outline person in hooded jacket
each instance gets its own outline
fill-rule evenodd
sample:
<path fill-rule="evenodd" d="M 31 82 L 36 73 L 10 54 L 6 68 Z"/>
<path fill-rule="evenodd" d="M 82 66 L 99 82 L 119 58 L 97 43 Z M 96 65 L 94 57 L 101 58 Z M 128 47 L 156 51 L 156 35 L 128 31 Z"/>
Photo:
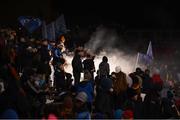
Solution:
<path fill-rule="evenodd" d="M 75 52 L 75 54 L 72 61 L 73 74 L 74 78 L 74 84 L 77 85 L 79 84 L 81 76 L 81 72 L 83 71 L 82 61 L 81 58 L 83 55 L 82 56 L 83 52 L 83 51 L 77 49 Z"/>
<path fill-rule="evenodd" d="M 112 118 L 113 117 L 112 114 L 113 105 L 112 102 L 113 104 L 112 99 L 112 90 L 113 92 L 112 85 L 113 83 L 111 79 L 107 78 L 101 78 L 102 80 L 101 79 L 100 83 L 97 93 L 95 100 L 95 111 L 103 114 L 108 118 Z"/>
<path fill-rule="evenodd" d="M 158 89 L 156 90 L 161 91 L 163 86 L 163 80 L 161 79 L 160 72 L 157 68 L 155 71 L 155 72 L 152 77 L 151 82 L 152 83 L 152 87 L 154 87 L 154 89 Z"/>
<path fill-rule="evenodd" d="M 110 71 L 110 67 L 108 62 L 108 58 L 105 56 L 103 56 L 102 61 L 99 65 L 99 70 L 100 78 L 102 78 L 106 77 L 106 79 L 109 75 Z"/>
<path fill-rule="evenodd" d="M 91 115 L 87 107 L 87 104 L 86 104 L 88 97 L 86 93 L 84 92 L 79 92 L 75 98 L 75 118 L 78 119 L 89 119 L 87 120 L 91 119 Z"/>
<path fill-rule="evenodd" d="M 142 82 L 142 91 L 143 93 L 147 93 L 150 92 L 151 88 L 151 83 L 150 70 L 146 69 L 145 71 L 144 78 Z"/>
<path fill-rule="evenodd" d="M 91 110 L 92 112 L 92 107 L 94 95 L 94 85 L 92 79 L 91 81 L 92 78 L 91 73 L 87 70 L 85 70 L 84 73 L 84 80 L 80 82 L 78 86 L 77 87 L 77 93 L 81 92 L 85 92 L 86 93 L 88 97 L 87 98 L 87 106 L 90 112 Z"/>

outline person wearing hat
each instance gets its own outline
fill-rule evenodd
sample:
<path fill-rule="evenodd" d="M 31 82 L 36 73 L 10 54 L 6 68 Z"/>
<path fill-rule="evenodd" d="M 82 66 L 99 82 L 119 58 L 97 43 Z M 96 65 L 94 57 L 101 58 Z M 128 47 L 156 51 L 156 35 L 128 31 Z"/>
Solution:
<path fill-rule="evenodd" d="M 121 67 L 119 66 L 118 65 L 115 69 L 114 78 L 115 76 L 113 83 L 113 90 L 114 106 L 115 110 L 118 109 L 122 109 L 122 104 L 124 103 L 127 98 L 126 92 L 128 87 L 128 84 L 126 78 L 126 74 L 121 71 Z"/>
<path fill-rule="evenodd" d="M 86 93 L 84 92 L 79 92 L 75 98 L 75 108 L 76 118 L 79 119 L 91 119 L 91 116 L 89 111 L 88 110 L 87 106 L 86 102 L 87 104 L 87 99 L 88 97 Z"/>
<path fill-rule="evenodd" d="M 124 111 L 122 115 L 122 119 L 126 119 L 133 120 L 134 118 L 134 114 L 132 110 L 127 110 L 125 111 Z"/>
<path fill-rule="evenodd" d="M 77 87 L 77 92 L 81 92 L 82 91 L 86 93 L 88 97 L 87 98 L 87 104 L 89 111 L 92 111 L 92 106 L 94 95 L 94 83 L 93 82 L 91 73 L 87 70 L 85 70 L 84 73 L 84 80 L 80 82 L 78 86 Z"/>

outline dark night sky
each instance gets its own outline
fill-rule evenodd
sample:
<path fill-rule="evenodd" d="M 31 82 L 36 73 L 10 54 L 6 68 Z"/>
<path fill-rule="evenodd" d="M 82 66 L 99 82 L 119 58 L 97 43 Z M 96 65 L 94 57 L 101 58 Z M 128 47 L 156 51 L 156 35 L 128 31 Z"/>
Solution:
<path fill-rule="evenodd" d="M 77 24 L 87 26 L 95 23 L 98 24 L 104 23 L 105 24 L 113 23 L 117 23 L 128 28 L 140 28 L 149 29 L 154 28 L 152 29 L 160 28 L 165 29 L 172 28 L 170 29 L 176 28 L 180 28 L 180 14 L 179 9 L 180 11 L 179 5 L 171 0 L 160 0 L 156 1 L 148 0 L 119 0 L 97 1 L 99 0 L 94 1 L 80 0 L 82 1 L 74 0 L 18 0 L 1 0 L 0 5 L 0 22 L 4 24 L 14 23 L 19 15 L 26 15 L 39 16 L 49 21 L 55 19 L 58 13 L 64 13 L 68 25 L 69 24 Z"/>

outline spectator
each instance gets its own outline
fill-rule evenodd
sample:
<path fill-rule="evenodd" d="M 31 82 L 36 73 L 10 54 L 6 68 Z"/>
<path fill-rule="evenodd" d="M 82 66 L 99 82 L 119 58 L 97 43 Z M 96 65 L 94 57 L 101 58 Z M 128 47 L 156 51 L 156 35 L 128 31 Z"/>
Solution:
<path fill-rule="evenodd" d="M 76 117 L 74 118 L 81 119 L 91 119 L 91 116 L 89 110 L 88 112 L 87 104 L 86 104 L 88 96 L 87 95 L 85 92 L 79 92 L 77 96 L 74 98 L 76 99 L 75 103 L 75 107 Z"/>
<path fill-rule="evenodd" d="M 87 95 L 87 106 L 90 112 L 92 111 L 92 106 L 94 95 L 94 88 L 92 80 L 92 77 L 89 71 L 87 70 L 85 70 L 84 73 L 84 80 L 82 82 L 81 81 L 77 87 L 77 92 L 85 92 Z"/>
<path fill-rule="evenodd" d="M 88 52 L 87 57 L 83 62 L 84 68 L 84 70 L 88 70 L 91 74 L 92 78 L 92 81 L 94 79 L 95 65 L 94 66 L 93 56 L 91 56 Z"/>
<path fill-rule="evenodd" d="M 83 71 L 82 61 L 81 58 L 83 55 L 83 51 L 77 50 L 76 49 L 75 54 L 72 61 L 73 73 L 75 82 L 74 80 L 74 84 L 77 85 L 78 85 L 80 81 L 81 76 L 81 72 Z"/>
<path fill-rule="evenodd" d="M 151 88 L 151 83 L 150 70 L 146 69 L 145 71 L 144 78 L 142 82 L 142 91 L 143 93 L 147 93 L 150 92 Z"/>
<path fill-rule="evenodd" d="M 108 117 L 112 117 L 110 118 L 114 117 L 112 115 L 113 104 L 112 106 L 112 80 L 108 78 L 103 78 L 101 81 L 99 91 L 98 89 L 95 101 L 95 111 L 98 112 L 102 113 L 103 114 Z"/>
<path fill-rule="evenodd" d="M 104 56 L 101 63 L 99 64 L 99 68 L 100 78 L 107 77 L 109 76 L 110 71 L 110 67 L 108 62 L 108 58 L 105 56 Z"/>
<path fill-rule="evenodd" d="M 127 98 L 126 92 L 128 87 L 127 81 L 126 78 L 126 74 L 121 71 L 121 67 L 119 66 L 118 65 L 115 69 L 116 72 L 114 73 L 115 75 L 115 81 L 113 83 L 113 90 L 114 102 L 114 106 L 115 110 L 118 109 L 122 109 L 122 106 L 125 101 Z"/>

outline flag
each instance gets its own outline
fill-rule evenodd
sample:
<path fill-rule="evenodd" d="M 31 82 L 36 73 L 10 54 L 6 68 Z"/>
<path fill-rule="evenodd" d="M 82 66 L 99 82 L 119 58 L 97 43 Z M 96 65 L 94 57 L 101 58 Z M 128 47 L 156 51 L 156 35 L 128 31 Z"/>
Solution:
<path fill-rule="evenodd" d="M 138 58 L 137 59 L 138 61 L 137 62 L 138 64 L 149 65 L 152 63 L 152 59 L 146 54 L 140 53 L 138 53 Z"/>
<path fill-rule="evenodd" d="M 140 53 L 138 53 L 136 64 L 142 65 L 146 65 L 146 66 L 151 64 L 152 63 L 154 58 L 153 55 L 152 49 L 152 45 L 151 41 L 150 41 L 146 54 Z"/>
<path fill-rule="evenodd" d="M 55 24 L 55 32 L 56 38 L 63 34 L 67 33 L 66 23 L 65 22 L 64 15 L 62 14 L 61 16 L 56 19 Z"/>
<path fill-rule="evenodd" d="M 149 59 L 153 59 L 155 57 L 153 57 L 152 44 L 150 40 L 148 48 L 146 55 L 149 56 Z"/>
<path fill-rule="evenodd" d="M 56 38 L 55 38 L 55 23 L 54 22 L 50 23 L 50 24 L 46 25 L 46 34 L 45 34 L 47 38 L 46 39 L 55 41 Z M 47 35 L 46 34 L 47 34 Z"/>
<path fill-rule="evenodd" d="M 46 22 L 44 20 L 42 23 L 42 37 L 43 39 L 47 39 L 47 33 Z"/>
<path fill-rule="evenodd" d="M 42 23 L 40 19 L 39 18 L 35 18 L 26 16 L 20 16 L 18 19 L 18 20 L 21 24 L 23 26 L 28 30 L 28 32 L 32 33 L 33 32 L 38 28 L 40 27 Z"/>

